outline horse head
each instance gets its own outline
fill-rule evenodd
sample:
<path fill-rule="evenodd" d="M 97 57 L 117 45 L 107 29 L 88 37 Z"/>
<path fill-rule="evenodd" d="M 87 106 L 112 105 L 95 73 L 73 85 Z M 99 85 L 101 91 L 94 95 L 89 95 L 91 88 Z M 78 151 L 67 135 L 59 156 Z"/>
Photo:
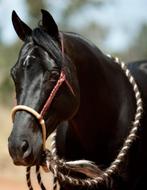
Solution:
<path fill-rule="evenodd" d="M 72 62 L 66 54 L 66 51 L 61 43 L 63 39 L 53 18 L 46 10 L 42 10 L 42 24 L 33 30 L 22 21 L 18 16 L 14 10 L 12 14 L 12 20 L 15 31 L 24 44 L 20 51 L 18 59 L 16 63 L 11 70 L 11 75 L 15 84 L 17 105 L 24 105 L 32 108 L 39 113 L 41 112 L 58 81 L 62 72 L 65 76 L 65 80 L 55 95 L 51 103 L 50 107 L 45 109 L 43 116 L 46 126 L 46 131 L 47 137 L 56 129 L 57 125 L 65 120 L 68 120 L 74 116 L 79 106 L 79 88 L 75 68 L 72 64 Z M 13 128 L 8 141 L 9 152 L 13 160 L 16 165 L 25 165 L 27 166 L 36 164 L 40 162 L 40 160 L 43 148 L 41 128 L 36 118 L 25 110 L 18 110 L 14 117 Z"/>

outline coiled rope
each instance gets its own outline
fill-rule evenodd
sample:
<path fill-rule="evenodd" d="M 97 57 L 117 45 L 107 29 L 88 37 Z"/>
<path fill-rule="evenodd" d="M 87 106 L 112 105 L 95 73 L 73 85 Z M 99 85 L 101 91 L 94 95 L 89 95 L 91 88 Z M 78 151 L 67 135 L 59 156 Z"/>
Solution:
<path fill-rule="evenodd" d="M 54 184 L 53 189 L 56 190 L 57 186 L 57 182 L 59 182 L 59 184 L 64 183 L 72 184 L 73 185 L 78 186 L 91 187 L 96 186 L 101 183 L 105 183 L 108 184 L 108 183 L 111 178 L 112 174 L 115 174 L 117 169 L 119 169 L 120 165 L 124 162 L 129 149 L 132 144 L 136 138 L 137 130 L 138 132 L 139 125 L 143 110 L 143 108 L 141 96 L 137 83 L 136 83 L 134 78 L 131 74 L 125 63 L 121 61 L 116 57 L 117 58 L 114 58 L 109 55 L 110 58 L 114 59 L 115 62 L 120 65 L 121 68 L 128 79 L 133 88 L 134 94 L 136 101 L 136 111 L 134 119 L 131 130 L 115 160 L 111 163 L 109 167 L 104 170 L 101 174 L 94 177 L 88 177 L 84 179 L 75 178 L 69 175 L 66 175 L 62 172 L 64 168 L 65 169 L 70 171 L 77 166 L 80 167 L 81 165 L 85 167 L 90 167 L 88 168 L 94 167 L 98 167 L 89 161 L 82 161 L 82 160 L 78 162 L 75 161 L 67 162 L 65 160 L 59 159 L 57 155 L 55 138 L 56 136 L 56 132 L 53 133 L 52 136 L 51 152 L 46 149 L 44 140 L 42 141 L 44 142 L 43 147 L 44 147 L 46 164 L 45 164 L 47 169 L 53 173 L 54 177 Z M 17 105 L 12 111 L 12 115 L 14 119 L 15 112 L 19 110 L 24 110 L 29 112 L 34 115 L 39 121 L 40 125 L 42 126 L 41 122 L 42 123 L 46 123 L 41 121 L 44 119 L 40 116 L 39 116 L 37 112 L 31 108 L 21 105 Z M 41 190 L 46 190 L 43 184 L 40 173 L 39 166 L 36 166 L 36 172 L 38 183 L 40 186 Z M 27 167 L 26 177 L 29 190 L 33 190 L 32 183 L 31 185 L 30 171 L 30 167 Z M 44 127 L 42 127 L 42 130 L 44 130 Z M 38 116 L 36 117 L 36 112 Z M 43 134 L 46 133 L 47 132 L 43 132 Z M 43 139 L 45 139 L 44 135 Z"/>

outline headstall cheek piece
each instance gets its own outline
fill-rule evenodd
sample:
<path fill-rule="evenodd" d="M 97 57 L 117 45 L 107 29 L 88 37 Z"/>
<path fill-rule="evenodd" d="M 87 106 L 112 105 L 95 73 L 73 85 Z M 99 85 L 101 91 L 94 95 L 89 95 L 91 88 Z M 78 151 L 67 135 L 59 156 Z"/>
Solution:
<path fill-rule="evenodd" d="M 134 95 L 136 100 L 136 111 L 134 119 L 131 130 L 115 160 L 111 163 L 109 167 L 102 171 L 101 174 L 93 177 L 88 176 L 84 179 L 75 178 L 69 175 L 65 175 L 62 171 L 64 167 L 68 171 L 74 170 L 75 166 L 89 168 L 98 167 L 91 162 L 83 160 L 66 162 L 68 161 L 59 159 L 57 155 L 55 138 L 56 136 L 56 132 L 53 133 L 52 136 L 51 152 L 47 150 L 45 146 L 46 136 L 46 130 L 45 123 L 43 117 L 49 107 L 59 88 L 62 84 L 65 81 L 73 95 L 74 93 L 70 85 L 66 80 L 65 75 L 63 70 L 61 71 L 59 79 L 57 82 L 43 108 L 40 114 L 33 109 L 27 106 L 23 105 L 19 105 L 15 106 L 12 110 L 12 118 L 14 121 L 15 113 L 20 110 L 23 110 L 28 112 L 35 116 L 42 128 L 43 148 L 46 154 L 45 156 L 46 162 L 46 168 L 53 173 L 54 177 L 54 182 L 53 189 L 55 190 L 57 187 L 57 181 L 74 185 L 77 186 L 92 187 L 101 183 L 105 183 L 107 185 L 110 180 L 112 175 L 116 173 L 120 166 L 125 160 L 127 154 L 130 147 L 136 138 L 136 135 L 138 131 L 140 120 L 142 116 L 143 108 L 141 96 L 138 86 L 135 81 L 135 80 L 128 69 L 125 63 L 121 61 L 116 57 L 115 59 L 109 55 L 107 56 L 112 59 L 119 65 L 128 79 L 133 88 Z M 36 171 L 38 183 L 42 190 L 46 190 L 42 182 L 41 175 L 40 176 L 39 166 L 36 166 Z M 33 190 L 30 177 L 30 167 L 27 167 L 26 174 L 27 183 L 29 190 Z M 61 43 L 63 58 L 64 56 L 63 36 L 60 35 L 61 39 Z"/>

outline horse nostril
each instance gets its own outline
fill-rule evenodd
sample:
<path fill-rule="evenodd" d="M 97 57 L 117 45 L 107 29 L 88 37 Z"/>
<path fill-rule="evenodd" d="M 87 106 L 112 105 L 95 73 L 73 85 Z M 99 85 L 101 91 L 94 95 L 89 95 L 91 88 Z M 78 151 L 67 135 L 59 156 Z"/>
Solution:
<path fill-rule="evenodd" d="M 21 149 L 24 154 L 27 150 L 28 150 L 29 146 L 28 142 L 25 140 L 24 140 L 21 145 Z"/>
<path fill-rule="evenodd" d="M 21 150 L 23 158 L 24 159 L 28 158 L 29 157 L 31 153 L 31 149 L 28 142 L 25 140 L 24 140 L 21 145 Z"/>
<path fill-rule="evenodd" d="M 23 159 L 25 159 L 29 157 L 31 153 L 31 147 L 29 145 L 28 141 L 24 140 L 21 145 L 21 150 L 23 157 Z"/>

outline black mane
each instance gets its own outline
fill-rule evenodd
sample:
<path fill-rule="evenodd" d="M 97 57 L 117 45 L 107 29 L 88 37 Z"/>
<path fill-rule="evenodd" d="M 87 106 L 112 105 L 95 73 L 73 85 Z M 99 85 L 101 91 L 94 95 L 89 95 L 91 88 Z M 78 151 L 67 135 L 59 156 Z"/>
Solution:
<path fill-rule="evenodd" d="M 35 44 L 43 48 L 51 57 L 57 64 L 59 66 L 61 65 L 62 57 L 62 53 L 59 46 L 57 41 L 56 41 L 52 38 L 40 27 L 39 28 L 35 28 L 32 33 L 32 39 Z"/>

